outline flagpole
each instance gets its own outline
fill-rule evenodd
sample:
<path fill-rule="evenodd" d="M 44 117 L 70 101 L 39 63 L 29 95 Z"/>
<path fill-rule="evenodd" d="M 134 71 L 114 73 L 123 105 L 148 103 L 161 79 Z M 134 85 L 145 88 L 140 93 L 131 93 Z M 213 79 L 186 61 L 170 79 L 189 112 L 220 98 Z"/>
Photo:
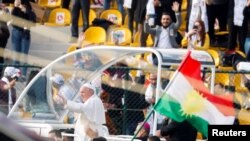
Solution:
<path fill-rule="evenodd" d="M 131 141 L 133 141 L 136 137 L 144 125 L 147 121 L 154 111 L 153 109 L 152 109 L 143 122 L 140 127 L 136 132 L 133 137 Z"/>
<path fill-rule="evenodd" d="M 141 130 L 143 126 L 152 114 L 154 111 L 155 110 L 151 110 L 147 117 L 145 119 L 140 127 L 136 132 L 133 137 L 131 141 L 135 141 L 134 140 L 138 134 L 140 130 Z M 187 60 L 188 57 L 190 56 L 191 52 L 192 51 L 188 50 L 187 54 L 184 59 L 181 63 L 178 69 L 179 70 L 180 70 Z M 164 90 L 165 91 L 170 87 L 173 82 L 173 81 L 177 76 L 179 72 L 180 71 L 175 71 L 174 75 L 173 73 L 173 78 L 169 83 Z M 156 104 L 153 106 L 156 106 L 157 105 L 160 98 L 162 98 L 163 95 L 161 95 L 161 96 L 158 100 Z M 154 120 L 155 121 L 158 119 L 155 119 L 155 117 L 158 117 L 156 116 L 155 115 Z"/>
<path fill-rule="evenodd" d="M 174 79 L 175 81 L 175 77 L 176 78 L 178 73 L 180 72 L 176 70 L 174 74 L 173 73 L 173 78 L 172 79 L 169 83 L 165 88 L 164 90 L 165 92 L 168 88 L 169 89 L 170 85 L 171 87 L 171 82 L 172 84 Z M 181 64 L 178 68 L 178 70 L 180 70 L 187 60 L 187 57 L 191 55 L 191 50 L 188 50 L 188 52 Z M 160 97 L 161 98 L 163 95 Z M 155 105 L 156 105 L 156 104 L 155 103 Z"/>

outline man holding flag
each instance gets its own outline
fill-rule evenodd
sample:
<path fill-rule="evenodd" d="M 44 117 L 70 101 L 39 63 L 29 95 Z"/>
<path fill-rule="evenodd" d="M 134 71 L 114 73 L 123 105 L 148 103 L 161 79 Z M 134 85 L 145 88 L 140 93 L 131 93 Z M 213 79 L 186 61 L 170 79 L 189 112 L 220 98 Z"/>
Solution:
<path fill-rule="evenodd" d="M 176 72 L 173 78 L 169 83 L 165 90 L 165 92 L 163 95 L 155 105 L 154 108 L 157 112 L 170 118 L 174 122 L 186 124 L 190 124 L 200 132 L 203 136 L 208 137 L 208 125 L 221 125 L 225 124 L 229 125 L 234 123 L 235 117 L 235 112 L 233 106 L 233 97 L 221 97 L 210 93 L 203 83 L 201 77 L 201 64 L 196 60 L 192 59 L 191 55 L 191 51 L 189 51 L 186 57 Z"/>

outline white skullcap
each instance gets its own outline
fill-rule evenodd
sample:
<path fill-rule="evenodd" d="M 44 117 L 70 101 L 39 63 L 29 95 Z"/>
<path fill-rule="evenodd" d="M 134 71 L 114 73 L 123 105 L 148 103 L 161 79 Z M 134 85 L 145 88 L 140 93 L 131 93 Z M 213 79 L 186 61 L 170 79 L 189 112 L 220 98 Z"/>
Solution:
<path fill-rule="evenodd" d="M 14 67 L 6 67 L 4 71 L 4 76 L 13 78 L 16 77 L 20 77 L 21 73 L 22 72 L 18 69 Z"/>
<path fill-rule="evenodd" d="M 83 83 L 83 87 L 88 87 L 86 88 L 92 89 L 94 94 L 96 93 L 96 89 L 94 85 L 92 83 L 88 82 L 84 84 Z"/>
<path fill-rule="evenodd" d="M 64 83 L 64 79 L 62 75 L 61 74 L 57 74 L 57 72 L 52 78 L 51 76 L 50 80 L 59 85 L 63 85 Z"/>

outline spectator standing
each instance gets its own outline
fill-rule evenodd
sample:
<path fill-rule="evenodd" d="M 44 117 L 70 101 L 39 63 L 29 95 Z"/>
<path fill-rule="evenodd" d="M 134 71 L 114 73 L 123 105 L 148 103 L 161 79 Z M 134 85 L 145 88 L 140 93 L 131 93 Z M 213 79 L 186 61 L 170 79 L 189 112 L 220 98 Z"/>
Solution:
<path fill-rule="evenodd" d="M 70 4 L 71 0 L 62 0 L 62 8 L 69 9 Z"/>
<path fill-rule="evenodd" d="M 128 16 L 128 27 L 130 30 L 133 36 L 134 31 L 134 27 L 135 13 L 137 4 L 137 0 L 124 0 L 124 6 L 127 10 Z"/>
<path fill-rule="evenodd" d="M 15 0 L 14 5 L 14 7 L 12 11 L 12 15 L 16 17 L 13 18 L 13 27 L 11 37 L 12 35 L 12 45 L 13 51 L 17 52 L 18 53 L 22 53 L 22 59 L 19 54 L 18 56 L 17 53 L 14 57 L 14 64 L 16 65 L 20 64 L 20 61 L 26 62 L 27 60 L 27 56 L 26 56 L 28 53 L 29 52 L 31 39 L 30 28 L 30 27 L 34 25 L 29 23 L 30 22 L 35 22 L 36 20 L 36 16 L 34 12 L 33 12 L 30 4 L 28 0 Z M 22 68 L 22 75 L 26 76 L 27 68 Z M 17 18 L 21 18 L 22 20 L 17 19 Z"/>
<path fill-rule="evenodd" d="M 3 64 L 4 62 L 4 49 L 5 49 L 8 42 L 8 41 L 10 34 L 8 27 L 5 21 L 4 22 L 5 18 L 5 15 L 6 17 L 7 13 L 5 13 L 3 9 L 2 10 L 3 10 L 3 14 L 1 14 L 0 23 L 0 64 Z M 2 68 L 3 68 L 1 65 L 0 70 L 0 75 L 2 75 Z M 0 8 L 1 10 L 1 5 L 0 4 Z"/>
<path fill-rule="evenodd" d="M 20 76 L 19 72 L 21 71 L 13 67 L 6 67 L 4 71 L 4 74 L 0 81 L 0 94 L 1 92 L 0 99 L 0 109 L 4 114 L 8 114 L 9 110 L 10 111 L 16 100 L 16 89 L 14 87 L 19 76 Z"/>
<path fill-rule="evenodd" d="M 246 19 L 243 14 L 243 11 L 244 9 L 247 5 L 248 0 L 228 0 L 229 2 L 229 9 L 232 9 L 228 11 L 228 20 L 229 36 L 228 43 L 229 41 L 228 49 L 226 53 L 227 55 L 232 54 L 234 54 L 237 47 L 237 41 L 238 41 L 240 49 L 240 51 L 244 52 L 244 45 L 247 33 L 247 23 Z"/>
<path fill-rule="evenodd" d="M 72 37 L 70 42 L 75 43 L 76 43 L 79 35 L 78 23 L 79 17 L 80 12 L 82 12 L 82 18 L 84 22 L 83 25 L 83 30 L 81 31 L 85 32 L 85 31 L 89 26 L 89 18 L 90 4 L 90 0 L 73 0 L 72 14 L 72 20 L 71 31 L 71 35 Z"/>
<path fill-rule="evenodd" d="M 248 0 L 247 5 L 247 6 L 244 10 L 244 16 L 247 20 L 247 34 L 244 46 L 245 52 L 245 53 L 247 56 L 247 60 L 250 61 L 250 1 Z"/>
<path fill-rule="evenodd" d="M 208 32 L 208 22 L 207 15 L 206 4 L 205 0 L 191 0 L 190 2 L 189 0 L 188 6 L 189 4 L 188 9 L 188 26 L 187 31 L 193 30 L 192 29 L 194 24 L 197 19 L 201 19 L 204 23 L 205 24 L 205 28 L 206 30 L 204 31 Z"/>
<path fill-rule="evenodd" d="M 154 47 L 157 48 L 165 48 L 163 49 L 170 48 L 178 48 L 179 46 L 176 41 L 175 38 L 177 35 L 178 28 L 180 27 L 181 23 L 181 16 L 179 12 L 179 4 L 178 2 L 174 2 L 172 8 L 174 12 L 175 10 L 176 19 L 177 19 L 176 23 L 172 22 L 171 15 L 168 13 L 163 13 L 162 15 L 161 22 L 162 26 L 158 26 L 154 27 L 155 28 L 149 26 L 147 21 L 145 22 L 144 27 L 145 32 L 149 33 L 153 35 L 154 35 Z"/>
<path fill-rule="evenodd" d="M 215 20 L 218 19 L 219 25 L 219 31 L 227 31 L 227 16 L 226 16 L 228 12 L 228 0 L 206 0 L 207 15 L 208 19 L 208 27 L 209 31 L 208 31 L 210 39 L 210 41 L 213 45 L 215 42 L 215 32 L 214 28 Z"/>
<path fill-rule="evenodd" d="M 86 83 L 80 87 L 80 95 L 84 103 L 76 103 L 72 101 L 68 100 L 62 96 L 61 95 L 63 105 L 71 111 L 73 111 L 79 113 L 79 116 L 75 125 L 75 134 L 76 134 L 80 137 L 80 141 L 83 141 L 100 136 L 104 136 L 108 133 L 104 131 L 103 123 L 104 124 L 106 123 L 104 106 L 101 100 L 95 93 L 95 87 L 90 83 Z M 78 138 L 75 138 L 75 141 L 78 141 Z"/>
<path fill-rule="evenodd" d="M 143 29 L 143 25 L 145 21 L 146 11 L 146 7 L 149 0 L 137 0 L 136 8 L 135 13 L 135 20 L 138 26 L 137 30 L 139 33 L 140 42 L 140 46 L 145 47 L 146 45 L 146 40 L 148 35 Z"/>

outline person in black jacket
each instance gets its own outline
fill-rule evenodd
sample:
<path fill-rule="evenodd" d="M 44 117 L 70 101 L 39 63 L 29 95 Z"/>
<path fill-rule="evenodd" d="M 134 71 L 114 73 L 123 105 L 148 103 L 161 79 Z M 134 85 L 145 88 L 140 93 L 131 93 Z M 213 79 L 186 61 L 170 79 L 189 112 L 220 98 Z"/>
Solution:
<path fill-rule="evenodd" d="M 7 25 L 5 21 L 4 22 L 5 18 L 6 15 L 4 14 L 5 15 L 1 15 L 0 22 L 0 64 L 3 64 L 4 62 L 4 50 L 6 47 L 10 33 Z M 3 68 L 1 65 L 0 68 L 0 76 L 2 73 Z"/>
<path fill-rule="evenodd" d="M 169 123 L 161 128 L 160 132 L 160 136 L 162 136 L 166 138 L 171 140 L 172 141 L 196 141 L 197 134 L 197 130 L 187 121 L 179 122 L 177 122 L 173 120 L 169 120 Z"/>
<path fill-rule="evenodd" d="M 29 0 L 15 0 L 14 5 L 14 7 L 12 11 L 13 21 L 13 27 L 11 36 L 12 38 L 12 48 L 15 52 L 27 55 L 29 51 L 31 39 L 30 31 L 30 27 L 34 26 L 34 22 L 36 21 L 36 16 L 34 12 L 32 10 Z M 27 58 L 26 57 L 22 58 L 21 59 L 20 55 L 15 55 L 14 58 L 14 64 L 16 65 L 20 64 L 20 61 L 22 61 L 26 62 Z M 27 68 L 22 68 L 22 74 L 25 75 L 26 75 Z"/>

